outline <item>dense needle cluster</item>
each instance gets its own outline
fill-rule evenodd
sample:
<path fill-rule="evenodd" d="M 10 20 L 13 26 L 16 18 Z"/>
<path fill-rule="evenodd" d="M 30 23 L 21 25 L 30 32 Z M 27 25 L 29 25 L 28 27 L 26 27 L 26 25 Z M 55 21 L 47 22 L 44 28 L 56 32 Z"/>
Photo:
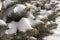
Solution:
<path fill-rule="evenodd" d="M 56 29 L 59 24 L 59 20 L 60 16 L 59 18 L 60 14 L 60 1 L 58 0 L 0 0 L 0 40 L 46 40 L 44 38 L 49 36 L 50 35 L 55 34 L 53 33 L 57 33 L 56 32 L 54 29 Z M 58 34 L 59 32 L 60 31 L 57 32 Z M 48 38 L 47 40 L 49 40 Z"/>

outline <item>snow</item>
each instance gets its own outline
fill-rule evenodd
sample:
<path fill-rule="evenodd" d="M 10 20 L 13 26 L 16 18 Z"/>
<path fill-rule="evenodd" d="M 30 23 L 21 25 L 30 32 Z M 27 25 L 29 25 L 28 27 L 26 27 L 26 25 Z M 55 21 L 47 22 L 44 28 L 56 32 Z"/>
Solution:
<path fill-rule="evenodd" d="M 25 32 L 29 29 L 33 29 L 30 24 L 29 20 L 26 18 L 22 18 L 18 23 L 18 27 L 19 31 Z"/>
<path fill-rule="evenodd" d="M 18 13 L 18 14 L 23 14 L 21 12 L 25 11 L 25 8 L 29 7 L 28 8 L 31 8 L 31 11 L 27 13 L 27 17 L 25 18 L 25 17 L 23 17 L 19 20 L 19 22 L 12 21 L 12 22 L 6 24 L 3 20 L 0 20 L 0 25 L 7 25 L 8 24 L 9 29 L 5 31 L 5 34 L 13 34 L 16 33 L 18 29 L 19 32 L 26 32 L 27 30 L 29 30 L 29 29 L 35 29 L 32 26 L 35 26 L 36 24 L 45 23 L 40 20 L 44 18 L 48 18 L 49 15 L 51 15 L 53 13 L 53 10 L 48 10 L 48 11 L 46 9 L 43 10 L 42 9 L 40 9 L 40 15 L 36 15 L 36 19 L 35 19 L 35 16 L 33 14 L 34 13 L 37 7 L 35 6 L 35 4 L 32 5 L 32 4 L 29 3 L 25 3 L 25 5 L 22 4 L 17 4 L 13 7 L 11 9 L 8 8 L 7 11 L 5 13 L 8 13 L 7 15 L 9 16 L 13 15 L 11 13 L 13 13 L 13 12 L 17 14 Z M 56 29 L 53 29 L 49 31 L 53 32 L 55 34 L 50 35 L 43 38 L 43 40 L 60 40 L 60 16 L 55 19 L 56 24 L 58 24 Z M 59 4 L 56 5 L 56 7 L 58 6 L 58 8 L 55 9 L 55 11 L 60 10 L 60 1 L 57 1 L 57 0 L 51 0 L 51 3 L 50 4 L 45 4 L 45 8 L 47 8 L 48 9 L 51 8 L 51 4 L 54 4 L 54 1 L 55 1 L 55 3 L 59 3 Z M 3 4 L 4 4 L 4 8 L 6 8 L 8 6 L 15 3 L 14 3 L 16 0 L 5 0 L 5 1 L 3 1 Z M 2 9 L 2 3 L 0 2 L 0 11 Z M 48 25 L 51 23 L 49 21 L 47 22 Z M 34 37 L 30 37 L 34 39 Z M 60 13 L 57 13 L 60 14 Z M 41 4 L 41 5 L 43 5 Z M 25 6 L 25 5 L 27 5 Z M 19 15 L 19 16 L 21 16 Z M 11 10 L 12 9 L 12 10 Z M 35 19 L 35 20 L 34 19 Z M 53 23 L 52 23 L 53 24 Z"/>
<path fill-rule="evenodd" d="M 8 25 L 5 23 L 6 22 L 0 19 L 0 25 Z"/>
<path fill-rule="evenodd" d="M 2 2 L 0 2 L 0 12 L 2 9 Z"/>
<path fill-rule="evenodd" d="M 60 40 L 60 36 L 52 35 L 49 36 L 44 38 L 44 40 Z"/>
<path fill-rule="evenodd" d="M 15 8 L 14 9 L 14 13 L 21 13 L 23 11 L 25 11 L 23 10 L 27 7 L 26 6 L 21 4 L 17 4 Z"/>
<path fill-rule="evenodd" d="M 43 40 L 60 40 L 60 16 L 58 17 L 57 17 L 55 21 L 56 21 L 57 25 L 58 24 L 56 29 L 51 30 L 49 30 L 55 34 L 51 35 L 50 35 L 43 38 Z"/>
<path fill-rule="evenodd" d="M 8 34 L 12 34 L 16 33 L 17 29 L 17 23 L 13 21 L 10 23 L 8 23 L 9 30 L 8 28 L 8 31 L 7 29 L 5 33 Z"/>
<path fill-rule="evenodd" d="M 13 34 L 17 32 L 18 29 L 20 33 L 21 32 L 25 32 L 30 29 L 34 29 L 31 27 L 30 20 L 29 22 L 28 18 L 22 18 L 19 22 L 15 22 L 13 21 L 9 23 L 8 24 L 9 29 L 5 31 L 7 32 L 4 33 L 9 34 Z"/>
<path fill-rule="evenodd" d="M 3 1 L 4 8 L 8 8 L 6 7 L 9 6 L 15 3 L 16 2 L 18 1 L 15 0 L 7 0 Z"/>

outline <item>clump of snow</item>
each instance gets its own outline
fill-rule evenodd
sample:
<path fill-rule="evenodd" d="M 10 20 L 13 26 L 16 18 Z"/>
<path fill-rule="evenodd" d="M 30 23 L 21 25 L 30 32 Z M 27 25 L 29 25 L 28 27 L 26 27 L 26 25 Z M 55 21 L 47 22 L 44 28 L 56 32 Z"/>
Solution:
<path fill-rule="evenodd" d="M 27 7 L 26 6 L 21 4 L 17 4 L 15 8 L 14 9 L 14 13 L 21 13 L 23 11 L 25 11 L 23 10 Z"/>
<path fill-rule="evenodd" d="M 3 2 L 4 8 L 6 8 L 11 5 L 18 1 L 19 0 L 15 1 L 17 0 L 6 0 L 4 1 Z"/>
<path fill-rule="evenodd" d="M 18 27 L 19 31 L 25 32 L 29 29 L 33 29 L 30 24 L 29 20 L 26 18 L 22 18 L 18 23 Z"/>
<path fill-rule="evenodd" d="M 53 35 L 49 35 L 51 36 L 48 36 L 42 39 L 45 40 L 60 40 L 60 36 Z"/>
<path fill-rule="evenodd" d="M 6 22 L 0 19 L 0 25 L 8 25 L 5 23 Z"/>

